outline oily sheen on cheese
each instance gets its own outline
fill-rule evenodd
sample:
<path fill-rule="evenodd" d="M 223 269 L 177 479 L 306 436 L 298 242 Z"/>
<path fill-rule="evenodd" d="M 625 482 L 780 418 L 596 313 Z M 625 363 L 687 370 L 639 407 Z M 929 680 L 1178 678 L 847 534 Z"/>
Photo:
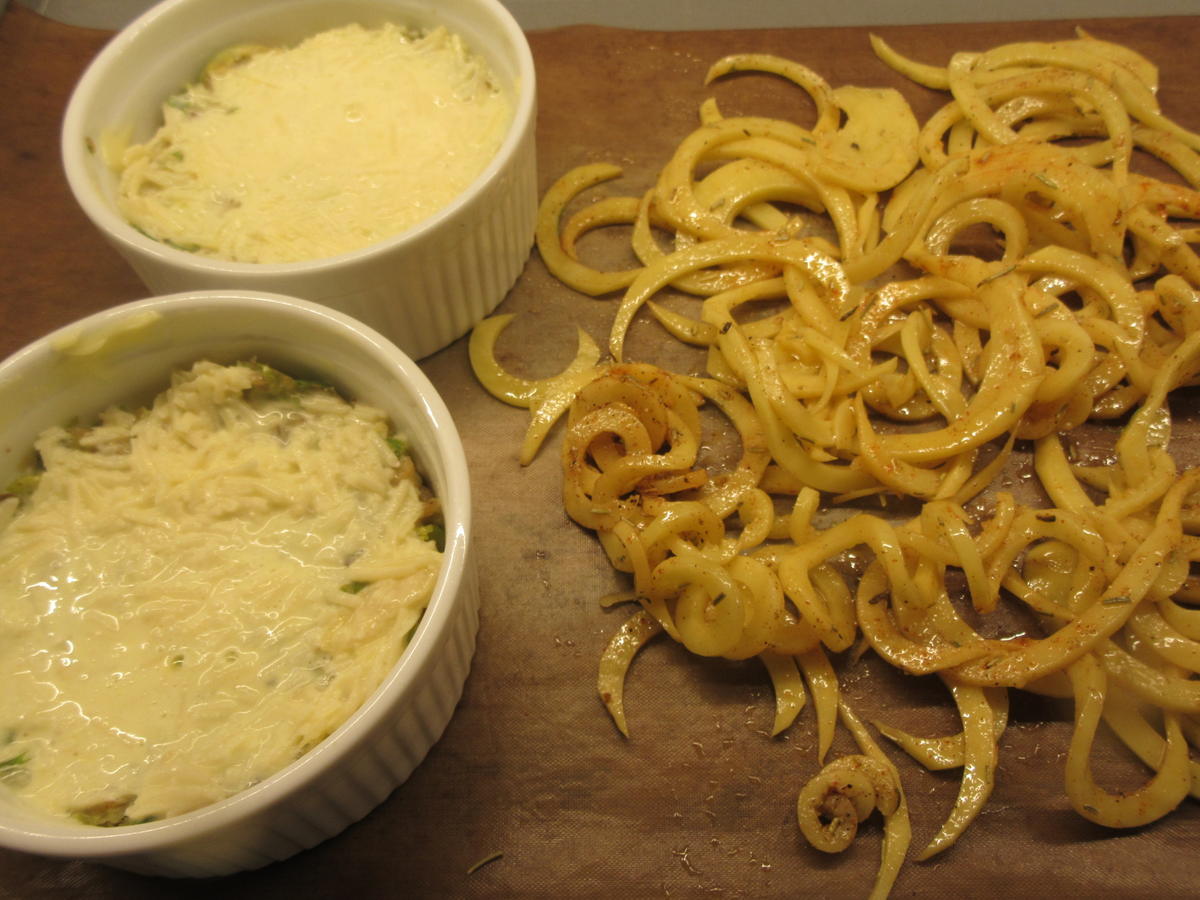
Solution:
<path fill-rule="evenodd" d="M 95 824 L 126 824 L 175 815 L 230 796 L 286 766 L 335 730 L 380 683 L 403 649 L 430 596 L 441 558 L 430 523 L 438 511 L 380 411 L 249 363 L 226 367 L 203 361 L 174 377 L 170 388 L 139 414 L 110 408 L 91 429 L 50 428 L 36 443 L 44 468 L 28 498 L 0 500 L 0 782 L 38 807 Z"/>
<path fill-rule="evenodd" d="M 127 220 L 150 237 L 196 253 L 234 261 L 272 263 L 317 259 L 359 249 L 405 230 L 444 208 L 478 176 L 498 150 L 512 117 L 511 99 L 500 89 L 485 60 L 468 50 L 461 38 L 442 27 L 420 35 L 392 23 L 373 30 L 354 24 L 321 33 L 291 48 L 238 47 L 226 51 L 208 66 L 202 79 L 169 99 L 163 108 L 164 124 L 149 142 L 127 148 L 120 162 L 119 209 Z"/>

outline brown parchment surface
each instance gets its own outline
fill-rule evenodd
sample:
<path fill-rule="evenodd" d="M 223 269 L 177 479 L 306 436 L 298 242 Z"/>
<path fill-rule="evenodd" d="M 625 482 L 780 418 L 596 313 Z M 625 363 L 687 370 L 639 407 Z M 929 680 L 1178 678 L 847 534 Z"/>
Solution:
<path fill-rule="evenodd" d="M 0 849 L 0 898 L 55 897 L 702 897 L 867 896 L 878 860 L 880 828 L 872 821 L 849 852 L 829 858 L 806 847 L 794 824 L 795 793 L 818 768 L 811 708 L 786 735 L 771 740 L 772 695 L 761 665 L 696 659 L 662 639 L 637 658 L 628 686 L 629 740 L 617 734 L 595 695 L 596 658 L 625 611 L 600 609 L 597 598 L 621 586 L 592 537 L 569 522 L 561 510 L 557 430 L 536 462 L 522 469 L 515 458 L 526 415 L 485 395 L 469 373 L 465 338 L 422 364 L 447 399 L 466 445 L 475 494 L 475 533 L 482 597 L 479 649 L 459 710 L 423 765 L 373 814 L 335 839 L 279 865 L 211 882 L 168 882 L 74 861 L 48 860 Z M 803 61 L 834 83 L 897 86 L 923 120 L 943 99 L 896 77 L 871 55 L 865 28 L 736 31 L 736 4 L 729 4 L 731 31 L 661 33 L 577 26 L 530 34 L 539 76 L 538 150 L 541 188 L 574 164 L 606 160 L 626 169 L 613 191 L 640 193 L 694 122 L 708 65 L 727 52 L 768 51 Z M 1061 788 L 1070 710 L 1057 702 L 1015 698 L 993 798 L 959 845 L 931 862 L 906 864 L 893 896 L 1200 896 L 1200 808 L 1192 801 L 1153 826 L 1119 834 L 1093 826 L 1071 813 Z M 0 356 L 73 318 L 146 293 L 73 204 L 61 175 L 56 137 L 70 87 L 108 34 L 58 25 L 14 5 L 0 19 Z M 549 375 L 571 358 L 577 324 L 604 343 L 615 303 L 576 296 L 548 277 L 535 254 L 500 311 L 519 314 L 500 345 L 501 360 L 524 375 Z M 1095 35 L 1129 44 L 1160 62 L 1163 109 L 1193 129 L 1200 128 L 1200 17 L 1085 22 Z M 937 734 L 955 725 L 947 697 L 937 682 L 891 675 L 869 659 L 844 671 L 844 690 L 862 715 Z M 878 28 L 898 49 L 924 61 L 944 62 L 954 49 L 980 50 L 1007 40 L 1069 38 L 1074 22 Z M 916 850 L 932 837 L 954 802 L 958 773 L 928 774 L 889 748 L 906 781 Z M 738 78 L 712 87 L 724 111 L 790 115 L 803 122 L 810 111 L 799 92 L 766 78 Z M 665 338 L 655 323 L 638 319 L 628 340 L 628 357 L 695 367 L 694 358 L 661 351 Z M 1106 742 L 1097 750 L 1096 775 L 1110 784 L 1133 784 L 1139 771 Z M 1195 397 L 1176 398 L 1179 458 L 1195 463 Z M 598 238 L 589 251 L 618 262 L 614 239 Z M 834 754 L 854 751 L 843 733 Z M 469 875 L 474 863 L 503 854 Z"/>

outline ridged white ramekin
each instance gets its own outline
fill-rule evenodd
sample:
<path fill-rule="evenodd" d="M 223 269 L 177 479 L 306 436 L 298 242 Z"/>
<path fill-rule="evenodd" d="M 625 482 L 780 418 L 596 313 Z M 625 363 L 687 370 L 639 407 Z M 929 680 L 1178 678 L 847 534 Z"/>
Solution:
<path fill-rule="evenodd" d="M 190 813 L 144 825 L 98 828 L 36 814 L 0 789 L 0 845 L 42 855 L 90 859 L 153 875 L 214 877 L 279 861 L 334 835 L 369 812 L 412 772 L 444 731 L 460 698 L 474 652 L 479 612 L 471 540 L 471 493 L 465 456 L 454 422 L 439 395 L 414 363 L 383 336 L 346 315 L 320 305 L 276 295 L 244 291 L 211 291 L 152 298 L 102 312 L 44 337 L 0 363 L 0 484 L 9 483 L 31 460 L 33 438 L 48 426 L 87 419 L 112 403 L 145 401 L 166 387 L 170 372 L 204 358 L 226 363 L 253 357 L 297 376 L 325 379 L 347 396 L 380 407 L 407 438 L 420 470 L 441 502 L 446 526 L 445 560 L 428 607 L 403 655 L 369 699 L 327 739 L 288 767 L 238 795 Z"/>
<path fill-rule="evenodd" d="M 463 335 L 501 301 L 521 271 L 532 247 L 537 194 L 534 134 L 536 85 L 531 51 L 520 28 L 498 0 L 223 0 L 165 0 L 126 27 L 99 53 L 79 81 L 67 109 L 60 139 L 66 180 L 83 211 L 155 294 L 229 288 L 277 292 L 322 303 L 354 316 L 385 335 L 416 360 L 428 356 Z M 484 56 L 514 101 L 514 118 L 500 150 L 485 171 L 448 207 L 408 231 L 364 249 L 321 260 L 282 264 L 235 263 L 201 257 L 149 239 L 125 221 L 115 207 L 117 177 L 98 152 L 104 133 L 131 127 L 134 141 L 147 140 L 160 125 L 163 100 L 193 79 L 217 51 L 242 42 L 284 46 L 328 28 L 356 21 L 369 26 L 392 20 L 422 28 L 443 23 Z"/>

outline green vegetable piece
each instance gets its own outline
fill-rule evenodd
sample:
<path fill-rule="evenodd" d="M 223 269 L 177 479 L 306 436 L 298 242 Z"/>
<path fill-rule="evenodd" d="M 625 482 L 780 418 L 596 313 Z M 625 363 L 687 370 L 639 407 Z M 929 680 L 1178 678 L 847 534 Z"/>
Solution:
<path fill-rule="evenodd" d="M 243 64 L 257 55 L 269 49 L 259 45 L 244 44 L 227 48 L 215 54 L 203 68 L 200 79 L 206 86 L 211 86 L 211 80 L 213 76 L 218 75 Z"/>
<path fill-rule="evenodd" d="M 417 526 L 416 533 L 419 538 L 426 541 L 432 541 L 436 544 L 438 551 L 444 551 L 445 547 L 445 531 L 444 526 L 440 523 L 432 522 Z"/>
<path fill-rule="evenodd" d="M 252 360 L 239 363 L 256 371 L 255 381 L 248 394 L 264 399 L 277 399 L 291 397 L 304 392 L 320 390 L 325 391 L 333 390 L 330 385 L 313 380 L 295 378 L 263 363 Z"/>
<path fill-rule="evenodd" d="M 27 498 L 33 494 L 41 477 L 41 472 L 30 472 L 17 477 L 5 487 L 1 495 L 15 496 L 23 500 Z"/>
<path fill-rule="evenodd" d="M 72 817 L 84 824 L 100 827 L 111 827 L 138 823 L 128 819 L 126 811 L 136 797 L 130 795 L 115 799 L 101 802 L 86 807 L 69 810 Z"/>
<path fill-rule="evenodd" d="M 166 105 L 179 110 L 189 116 L 193 116 L 198 115 L 201 111 L 200 106 L 190 99 L 186 93 L 179 93 L 167 98 Z"/>
<path fill-rule="evenodd" d="M 423 619 L 424 611 L 422 610 L 421 616 L 419 616 L 417 621 L 406 633 L 403 638 L 403 645 L 406 646 L 410 643 L 422 619 Z"/>

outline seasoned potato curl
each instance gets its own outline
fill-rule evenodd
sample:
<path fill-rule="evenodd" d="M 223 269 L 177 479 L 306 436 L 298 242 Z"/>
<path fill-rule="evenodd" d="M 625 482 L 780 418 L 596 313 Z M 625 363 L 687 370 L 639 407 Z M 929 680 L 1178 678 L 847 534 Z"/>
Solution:
<path fill-rule="evenodd" d="M 881 720 L 873 728 L 926 769 L 962 771 L 955 807 L 918 859 L 942 853 L 960 838 L 992 795 L 1012 690 L 1051 695 L 1075 704 L 1064 790 L 1079 815 L 1114 829 L 1140 826 L 1170 812 L 1200 785 L 1189 751 L 1198 735 L 1200 656 L 1200 470 L 1182 468 L 1171 453 L 1171 392 L 1196 385 L 1200 371 L 1200 138 L 1158 107 L 1156 67 L 1136 51 L 1081 33 L 1075 39 L 950 54 L 944 65 L 920 64 L 874 37 L 878 58 L 921 85 L 946 92 L 946 102 L 922 124 L 895 90 L 832 85 L 799 63 L 759 54 L 731 56 L 712 65 L 709 81 L 747 69 L 789 81 L 814 101 L 814 123 L 725 114 L 710 100 L 647 191 L 615 197 L 616 166 L 593 163 L 567 173 L 545 193 L 538 235 L 540 257 L 554 275 L 574 291 L 615 301 L 606 361 L 584 337 L 573 365 L 538 384 L 517 381 L 494 362 L 506 318 L 483 324 L 472 337 L 472 358 L 484 387 L 533 411 L 522 462 L 530 461 L 557 418 L 567 417 L 561 455 L 565 511 L 596 535 L 614 568 L 628 575 L 633 611 L 601 656 L 600 697 L 625 734 L 624 677 L 638 651 L 661 633 L 700 656 L 761 660 L 776 692 L 775 734 L 792 726 L 811 698 L 822 764 L 840 721 L 862 752 L 827 763 L 798 794 L 798 827 L 818 850 L 842 851 L 875 809 L 883 815 L 885 849 L 873 893 L 887 895 L 909 847 L 908 814 L 897 771 L 847 704 L 837 674 L 869 651 L 905 674 L 940 680 L 963 723 L 956 734 L 926 738 Z M 1104 789 L 1091 776 L 1092 743 L 1102 722 L 1144 762 L 1146 785 L 1126 794 Z M 700 360 L 692 375 L 628 357 L 630 323 L 648 313 Z M 582 236 L 614 224 L 628 229 L 635 267 L 607 272 L 587 263 Z M 1073 433 L 1084 426 L 1111 439 L 1111 458 L 1096 464 L 1073 457 Z M 1020 456 L 1037 476 L 1033 489 L 1009 491 L 1000 477 Z M 704 452 L 716 432 L 735 434 L 739 446 L 724 461 Z M 1027 633 L 995 635 L 1014 610 L 1038 625 Z"/>

